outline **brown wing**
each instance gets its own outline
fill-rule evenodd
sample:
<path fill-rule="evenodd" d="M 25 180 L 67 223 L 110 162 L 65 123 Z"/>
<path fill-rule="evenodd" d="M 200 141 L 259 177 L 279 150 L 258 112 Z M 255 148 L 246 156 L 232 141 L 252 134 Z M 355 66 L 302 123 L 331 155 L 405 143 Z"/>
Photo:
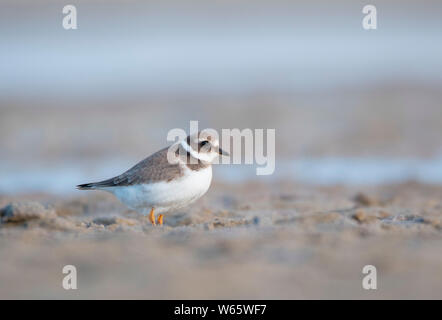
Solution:
<path fill-rule="evenodd" d="M 165 148 L 143 160 L 127 171 L 120 175 L 100 182 L 84 184 L 77 186 L 80 189 L 91 189 L 105 187 L 126 186 L 163 181 L 170 181 L 174 178 L 183 174 L 179 164 L 170 164 L 167 159 L 167 154 L 168 148 Z"/>

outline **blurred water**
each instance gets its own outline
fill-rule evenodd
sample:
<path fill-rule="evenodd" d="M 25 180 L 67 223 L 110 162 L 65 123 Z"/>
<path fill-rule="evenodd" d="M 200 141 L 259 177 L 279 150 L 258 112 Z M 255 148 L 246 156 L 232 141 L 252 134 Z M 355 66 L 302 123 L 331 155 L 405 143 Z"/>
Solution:
<path fill-rule="evenodd" d="M 277 161 L 275 173 L 268 176 L 256 176 L 256 165 L 214 165 L 214 181 L 236 183 L 250 180 L 268 182 L 276 181 L 280 179 L 288 179 L 301 183 L 324 185 L 344 184 L 349 185 L 375 185 L 413 181 L 434 184 L 442 184 L 442 157 L 427 160 L 411 159 L 365 158 L 336 158 L 298 159 L 294 162 L 282 161 Z M 78 161 L 74 163 L 64 163 L 58 166 L 31 168 L 18 168 L 12 165 L 0 167 L 0 194 L 9 194 L 33 192 L 45 192 L 59 194 L 67 194 L 76 192 L 75 185 L 82 183 L 102 180 L 120 174 L 135 163 L 131 161 L 112 161 L 105 163 L 97 163 L 86 162 L 82 163 Z"/>

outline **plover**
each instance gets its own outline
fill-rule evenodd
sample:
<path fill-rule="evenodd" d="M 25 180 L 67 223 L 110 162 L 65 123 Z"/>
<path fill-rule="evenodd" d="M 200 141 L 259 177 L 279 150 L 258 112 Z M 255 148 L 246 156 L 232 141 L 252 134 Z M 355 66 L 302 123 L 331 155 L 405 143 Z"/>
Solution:
<path fill-rule="evenodd" d="M 128 207 L 145 215 L 149 214 L 149 221 L 154 225 L 158 224 L 162 225 L 164 214 L 186 206 L 198 199 L 206 193 L 210 186 L 212 178 L 212 164 L 215 158 L 220 155 L 230 155 L 219 147 L 219 140 L 202 131 L 187 137 L 186 139 L 178 142 L 155 153 L 143 160 L 121 175 L 100 182 L 81 184 L 76 187 L 81 190 L 103 190 L 113 194 Z M 155 212 L 160 214 L 155 220 Z"/>

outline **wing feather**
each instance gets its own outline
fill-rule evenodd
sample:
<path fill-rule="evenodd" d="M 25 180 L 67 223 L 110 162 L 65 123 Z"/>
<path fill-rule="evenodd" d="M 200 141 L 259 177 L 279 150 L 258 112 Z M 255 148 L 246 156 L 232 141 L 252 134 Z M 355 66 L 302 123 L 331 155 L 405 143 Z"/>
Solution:
<path fill-rule="evenodd" d="M 76 186 L 80 189 L 96 189 L 110 187 L 126 186 L 164 181 L 169 181 L 178 176 L 182 176 L 183 173 L 181 168 L 178 163 L 169 163 L 167 159 L 167 152 L 169 148 L 165 148 L 143 160 L 122 174 L 117 176 L 103 181 Z"/>

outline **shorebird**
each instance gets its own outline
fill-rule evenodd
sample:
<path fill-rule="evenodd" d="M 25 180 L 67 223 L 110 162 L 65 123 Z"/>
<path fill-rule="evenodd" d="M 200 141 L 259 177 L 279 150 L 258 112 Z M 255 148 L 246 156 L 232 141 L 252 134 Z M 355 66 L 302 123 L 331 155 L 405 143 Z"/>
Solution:
<path fill-rule="evenodd" d="M 151 155 L 120 175 L 103 181 L 78 185 L 77 188 L 81 190 L 101 190 L 109 192 L 116 196 L 122 203 L 132 209 L 149 216 L 149 221 L 154 225 L 163 225 L 164 214 L 186 206 L 197 200 L 206 193 L 210 186 L 212 178 L 212 164 L 215 158 L 221 155 L 229 156 L 229 153 L 224 151 L 220 148 L 218 139 L 205 132 L 201 131 L 182 140 Z M 155 219 L 155 212 L 159 214 L 158 219 Z"/>

